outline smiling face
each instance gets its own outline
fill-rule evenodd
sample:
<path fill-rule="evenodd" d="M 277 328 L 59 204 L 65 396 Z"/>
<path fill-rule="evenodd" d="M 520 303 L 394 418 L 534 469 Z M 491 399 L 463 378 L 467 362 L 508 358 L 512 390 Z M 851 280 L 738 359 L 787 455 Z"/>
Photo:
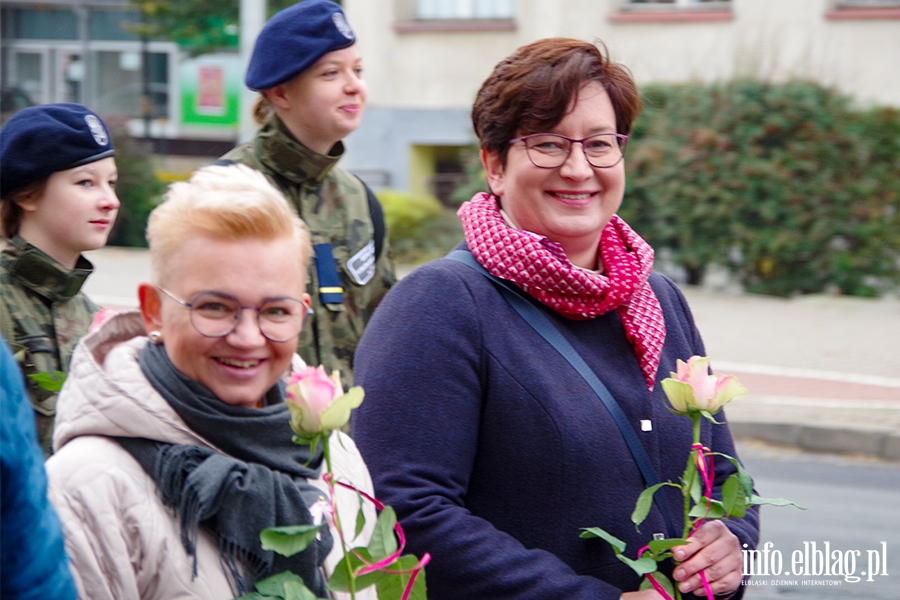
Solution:
<path fill-rule="evenodd" d="M 573 264 L 590 269 L 597 268 L 600 233 L 621 205 L 625 183 L 624 160 L 609 168 L 595 168 L 588 163 L 581 144 L 573 144 L 570 155 L 562 166 L 553 169 L 537 168 L 528 157 L 524 143 L 511 144 L 504 166 L 498 154 L 482 150 L 482 158 L 491 191 L 499 197 L 501 206 L 518 228 L 540 234 L 560 244 Z M 591 82 L 582 87 L 572 108 L 555 127 L 545 133 L 555 133 L 573 139 L 583 139 L 596 133 L 616 133 L 616 114 L 608 94 L 599 83 Z"/>
<path fill-rule="evenodd" d="M 97 249 L 105 245 L 115 219 L 120 203 L 114 190 L 118 174 L 114 159 L 110 157 L 50 175 L 42 194 L 34 198 L 20 202 L 22 213 L 19 235 L 66 267 L 73 268 L 81 252 Z"/>
<path fill-rule="evenodd" d="M 294 137 L 309 148 L 321 154 L 327 154 L 334 145 L 359 127 L 366 104 L 367 88 L 361 76 L 362 72 L 361 59 L 357 47 L 353 46 L 327 53 L 311 66 L 290 80 L 265 92 L 275 107 L 276 112 Z"/>
<path fill-rule="evenodd" d="M 288 371 L 297 342 L 297 337 L 281 342 L 273 342 L 262 335 L 258 326 L 257 310 L 243 310 L 236 328 L 224 337 L 210 338 L 198 333 L 190 322 L 190 310 L 149 284 L 142 284 L 140 291 L 142 312 L 147 330 L 159 330 L 167 353 L 174 366 L 186 376 L 202 384 L 228 405 L 256 407 L 267 391 Z M 242 306 L 260 306 L 265 299 L 288 296 L 301 300 L 308 306 L 310 297 L 305 292 L 305 271 L 297 255 L 297 243 L 289 238 L 270 240 L 249 239 L 233 241 L 195 235 L 181 245 L 178 256 L 167 269 L 162 284 L 172 295 L 189 302 L 201 291 L 216 291 L 235 296 Z"/>

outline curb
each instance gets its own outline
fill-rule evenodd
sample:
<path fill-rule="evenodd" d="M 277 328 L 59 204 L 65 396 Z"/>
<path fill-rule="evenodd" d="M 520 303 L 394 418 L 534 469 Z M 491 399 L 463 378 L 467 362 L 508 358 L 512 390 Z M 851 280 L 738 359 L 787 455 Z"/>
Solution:
<path fill-rule="evenodd" d="M 757 440 L 778 445 L 795 447 L 799 449 L 812 452 L 846 454 L 861 454 L 892 461 L 900 461 L 900 434 L 893 428 L 880 427 L 858 428 L 835 426 L 814 426 L 789 423 L 738 421 L 730 420 L 729 427 L 734 438 L 745 440 Z"/>

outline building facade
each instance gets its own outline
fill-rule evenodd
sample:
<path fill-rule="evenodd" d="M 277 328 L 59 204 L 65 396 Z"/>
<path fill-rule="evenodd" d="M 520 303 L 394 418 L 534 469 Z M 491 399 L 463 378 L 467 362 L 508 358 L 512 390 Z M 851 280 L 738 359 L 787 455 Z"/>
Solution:
<path fill-rule="evenodd" d="M 0 81 L 3 93 L 3 119 L 16 110 L 28 105 L 61 102 L 77 102 L 89 106 L 116 128 L 123 127 L 133 136 L 152 138 L 159 152 L 221 154 L 237 142 L 240 94 L 243 89 L 243 68 L 240 55 L 235 50 L 190 57 L 174 42 L 140 39 L 141 16 L 139 11 L 126 0 L 3 0 L 0 10 Z"/>
<path fill-rule="evenodd" d="M 900 0 L 343 0 L 343 4 L 358 37 L 369 91 L 369 103 L 362 127 L 349 138 L 346 165 L 373 185 L 430 194 L 447 188 L 447 182 L 459 177 L 463 148 L 475 141 L 469 115 L 476 91 L 497 62 L 521 45 L 543 37 L 562 36 L 603 41 L 614 60 L 629 66 L 639 85 L 651 83 L 707 83 L 750 77 L 775 82 L 797 79 L 811 80 L 851 95 L 861 106 L 876 105 L 900 106 Z"/>
<path fill-rule="evenodd" d="M 4 90 L 25 96 L 36 104 L 56 102 L 80 102 L 111 120 L 149 117 L 154 121 L 178 119 L 178 92 L 172 88 L 178 63 L 178 49 L 174 43 L 151 41 L 144 43 L 129 27 L 139 23 L 139 13 L 124 0 L 42 0 L 38 2 L 19 0 L 4 0 L 0 9 L 0 78 Z M 145 109 L 144 97 L 149 97 L 149 106 Z"/>

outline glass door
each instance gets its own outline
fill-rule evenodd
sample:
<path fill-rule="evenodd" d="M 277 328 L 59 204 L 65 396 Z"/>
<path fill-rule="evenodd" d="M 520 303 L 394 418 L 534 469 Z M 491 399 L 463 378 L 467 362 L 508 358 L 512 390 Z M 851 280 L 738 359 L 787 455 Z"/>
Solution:
<path fill-rule="evenodd" d="M 26 94 L 34 104 L 40 104 L 50 102 L 51 98 L 48 55 L 47 51 L 16 49 L 12 49 L 11 75 L 10 80 L 11 84 Z"/>
<path fill-rule="evenodd" d="M 81 103 L 85 102 L 84 90 L 86 82 L 85 73 L 85 67 L 80 52 L 61 49 L 56 49 L 55 84 L 54 102 L 72 102 Z"/>

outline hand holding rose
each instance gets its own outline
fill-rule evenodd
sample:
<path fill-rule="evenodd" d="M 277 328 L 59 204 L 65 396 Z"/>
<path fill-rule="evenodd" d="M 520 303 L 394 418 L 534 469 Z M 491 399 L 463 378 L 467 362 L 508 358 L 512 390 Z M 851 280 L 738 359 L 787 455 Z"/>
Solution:
<path fill-rule="evenodd" d="M 701 596 L 705 593 L 699 571 L 704 572 L 710 587 L 715 595 L 721 595 L 734 591 L 739 586 L 742 579 L 742 555 L 739 540 L 721 520 L 706 521 L 694 534 L 687 538 L 688 544 L 675 547 L 673 551 L 674 558 L 680 563 L 673 573 L 679 589 L 683 594 L 692 592 Z"/>

